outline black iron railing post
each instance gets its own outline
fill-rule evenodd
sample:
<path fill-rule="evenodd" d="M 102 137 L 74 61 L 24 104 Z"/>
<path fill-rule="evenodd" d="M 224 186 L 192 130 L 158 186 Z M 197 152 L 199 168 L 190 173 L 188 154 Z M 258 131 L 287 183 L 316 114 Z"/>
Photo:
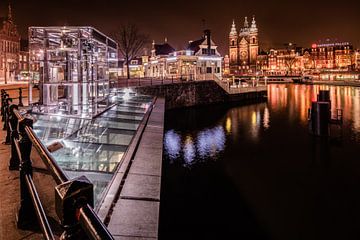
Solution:
<path fill-rule="evenodd" d="M 80 209 L 85 206 L 89 205 L 93 208 L 94 203 L 93 184 L 84 176 L 83 176 L 58 185 L 55 189 L 55 204 L 56 212 L 60 220 L 60 222 L 64 230 L 64 232 L 60 238 L 64 240 L 82 239 L 85 233 L 82 229 L 79 221 L 80 217 Z"/>
<path fill-rule="evenodd" d="M 6 117 L 7 119 L 7 107 L 9 103 L 9 96 L 6 92 L 4 95 L 3 107 L 2 105 L 3 112 L 2 121 L 4 122 L 3 126 L 3 130 L 6 130 L 7 126 L 7 125 L 6 121 L 7 123 Z"/>
<path fill-rule="evenodd" d="M 7 98 L 5 102 L 6 102 L 5 111 L 5 115 L 4 130 L 8 131 L 7 132 L 6 137 L 4 144 L 9 145 L 11 144 L 11 130 L 9 125 L 10 123 L 9 119 L 10 115 L 10 102 L 12 102 L 12 100 L 11 98 Z"/>
<path fill-rule="evenodd" d="M 3 89 L 1 89 L 1 112 L 2 120 L 0 121 L 4 122 L 5 118 L 4 120 L 4 113 L 5 99 L 6 91 Z"/>
<path fill-rule="evenodd" d="M 21 107 L 25 106 L 23 104 L 22 97 L 23 99 L 22 92 L 22 88 L 19 88 L 19 102 L 18 106 Z"/>
<path fill-rule="evenodd" d="M 20 162 L 18 154 L 16 147 L 15 142 L 19 137 L 19 135 L 17 129 L 18 124 L 18 120 L 14 112 L 14 110 L 18 110 L 18 106 L 13 104 L 13 105 L 10 106 L 9 111 L 10 109 L 9 120 L 9 128 L 11 131 L 11 140 L 10 138 L 11 146 L 11 156 L 9 164 L 9 170 L 18 170 L 19 168 Z"/>
<path fill-rule="evenodd" d="M 19 121 L 18 127 L 20 138 L 19 142 L 20 154 L 20 206 L 18 214 L 17 224 L 18 228 L 23 229 L 30 227 L 35 227 L 37 222 L 36 215 L 32 202 L 31 195 L 29 192 L 27 185 L 27 175 L 32 176 L 32 163 L 30 158 L 32 146 L 32 143 L 27 134 L 25 129 L 28 127 L 32 128 L 33 120 L 28 118 L 24 118 Z"/>

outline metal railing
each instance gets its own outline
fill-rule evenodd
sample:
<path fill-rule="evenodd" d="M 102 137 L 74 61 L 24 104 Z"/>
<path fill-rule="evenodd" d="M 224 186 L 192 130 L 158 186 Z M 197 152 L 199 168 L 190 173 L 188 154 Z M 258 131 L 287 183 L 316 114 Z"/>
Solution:
<path fill-rule="evenodd" d="M 125 88 L 132 87 L 151 86 L 162 85 L 167 84 L 180 83 L 186 81 L 179 78 L 173 78 L 175 77 L 167 78 L 158 77 L 160 78 L 153 78 L 147 77 L 145 78 L 134 78 L 128 79 L 124 78 L 120 78 L 116 80 L 111 82 L 110 86 L 114 88 Z"/>
<path fill-rule="evenodd" d="M 55 239 L 54 234 L 49 222 L 37 190 L 33 180 L 33 169 L 31 157 L 32 149 L 35 149 L 41 160 L 57 185 L 55 188 L 55 206 L 56 212 L 63 230 L 62 239 L 82 239 L 85 237 L 92 240 L 109 239 L 114 239 L 102 221 L 101 221 L 93 210 L 94 195 L 93 190 L 93 184 L 84 176 L 70 180 L 58 165 L 51 155 L 48 150 L 41 142 L 32 129 L 33 121 L 32 119 L 22 115 L 18 110 L 18 106 L 14 104 L 10 105 L 11 100 L 6 92 L 7 91 L 1 90 L 1 113 L 5 128 L 7 132 L 6 143 L 11 145 L 11 155 L 9 169 L 14 170 L 20 169 L 20 207 L 18 215 L 18 227 L 21 228 L 29 224 L 33 225 L 37 222 L 42 232 L 45 239 L 50 240 Z"/>

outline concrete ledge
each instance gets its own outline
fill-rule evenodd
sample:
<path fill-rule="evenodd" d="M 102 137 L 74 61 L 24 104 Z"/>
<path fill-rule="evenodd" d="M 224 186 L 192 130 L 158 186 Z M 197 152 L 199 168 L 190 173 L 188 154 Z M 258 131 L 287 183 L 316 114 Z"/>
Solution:
<path fill-rule="evenodd" d="M 128 200 L 120 199 L 115 208 L 112 216 L 112 220 L 108 227 L 114 237 L 117 238 L 117 236 L 121 237 L 144 238 L 152 238 L 157 239 L 158 235 L 158 215 L 160 208 L 160 203 L 158 202 L 145 201 L 133 200 Z"/>
<path fill-rule="evenodd" d="M 118 201 L 113 204 L 112 213 L 108 227 L 115 239 L 158 239 L 159 216 L 161 184 L 163 145 L 164 125 L 165 99 L 157 99 L 154 105 L 154 108 L 149 117 L 148 122 L 141 137 L 139 144 L 133 159 L 129 163 L 125 163 L 120 168 L 118 174 L 122 177 L 123 187 L 119 195 Z M 130 169 L 126 168 L 130 164 Z"/>

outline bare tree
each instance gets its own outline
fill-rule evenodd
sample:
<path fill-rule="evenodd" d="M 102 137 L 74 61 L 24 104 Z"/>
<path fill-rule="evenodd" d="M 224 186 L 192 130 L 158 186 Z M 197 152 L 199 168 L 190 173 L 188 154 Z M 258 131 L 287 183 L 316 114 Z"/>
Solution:
<path fill-rule="evenodd" d="M 296 56 L 295 54 L 290 54 L 292 53 L 285 55 L 284 59 L 286 68 L 287 68 L 288 72 L 291 75 L 293 71 L 293 68 L 296 62 L 297 61 Z"/>
<path fill-rule="evenodd" d="M 130 70 L 129 66 L 131 61 L 132 60 L 139 55 L 141 51 L 148 42 L 149 44 L 149 39 L 148 35 L 141 33 L 140 32 L 136 25 L 132 24 L 128 24 L 126 25 L 121 25 L 118 29 L 114 34 L 114 37 L 118 44 L 120 53 L 122 54 L 125 59 L 125 63 L 127 66 L 127 78 L 130 79 Z"/>

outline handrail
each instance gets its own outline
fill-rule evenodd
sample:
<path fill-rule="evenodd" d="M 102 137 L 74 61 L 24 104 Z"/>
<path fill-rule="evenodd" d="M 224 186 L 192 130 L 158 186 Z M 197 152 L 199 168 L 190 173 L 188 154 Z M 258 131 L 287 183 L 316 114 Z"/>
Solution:
<path fill-rule="evenodd" d="M 34 211 L 36 212 L 40 227 L 46 240 L 55 240 L 54 236 L 51 229 L 50 225 L 48 221 L 44 210 L 42 206 L 41 201 L 38 195 L 35 185 L 31 176 L 27 174 L 26 177 L 26 181 L 31 197 L 34 206 L 36 210 Z"/>
<path fill-rule="evenodd" d="M 30 167 L 25 164 L 29 164 L 29 163 L 24 162 L 22 158 L 22 154 L 20 144 L 18 139 L 18 135 L 16 133 L 15 137 L 13 134 L 13 138 L 12 140 L 18 157 L 22 165 L 23 165 L 20 173 L 22 178 L 25 180 L 28 191 L 30 195 L 31 200 L 34 207 L 37 218 L 45 240 L 55 240 L 53 233 L 43 207 L 32 178 L 31 171 L 31 163 L 30 161 Z M 9 124 L 11 131 L 16 131 L 16 130 L 12 128 L 11 124 Z M 24 184 L 23 186 L 21 182 L 21 188 L 24 188 Z"/>
<path fill-rule="evenodd" d="M 79 205 L 80 219 L 78 219 L 83 230 L 88 237 L 95 240 L 105 239 L 113 240 L 112 236 L 105 225 L 98 217 L 89 204 L 86 203 L 85 205 Z M 45 146 L 36 135 L 31 127 L 25 125 L 24 130 L 32 145 L 36 150 L 50 173 L 53 177 L 56 183 L 59 185 L 68 183 L 70 180 L 69 178 L 63 171 L 56 162 L 48 150 Z M 41 203 L 39 198 L 34 184 L 30 175 L 26 180 L 30 194 L 31 194 L 32 198 L 40 223 L 42 229 L 45 237 L 50 240 L 52 235 L 51 230 L 46 219 L 43 218 L 45 214 L 42 208 Z M 18 110 L 14 109 L 13 112 L 19 123 L 25 119 Z M 20 150 L 19 146 L 15 147 Z"/>
<path fill-rule="evenodd" d="M 48 150 L 36 135 L 33 130 L 29 127 L 26 127 L 25 130 L 33 145 L 39 154 L 44 163 L 47 167 L 50 173 L 54 178 L 54 179 L 57 184 L 61 184 L 65 182 L 69 181 L 69 177 L 65 174 L 53 158 Z M 19 121 L 23 120 L 24 118 L 19 112 L 18 110 L 14 110 L 14 113 L 18 120 Z"/>
<path fill-rule="evenodd" d="M 100 227 L 97 223 L 101 221 L 97 215 L 91 207 L 87 204 L 87 205 L 81 208 L 80 211 L 79 221 L 83 229 L 88 237 L 90 237 L 95 240 L 113 239 L 112 235 L 110 233 L 107 228 Z"/>

